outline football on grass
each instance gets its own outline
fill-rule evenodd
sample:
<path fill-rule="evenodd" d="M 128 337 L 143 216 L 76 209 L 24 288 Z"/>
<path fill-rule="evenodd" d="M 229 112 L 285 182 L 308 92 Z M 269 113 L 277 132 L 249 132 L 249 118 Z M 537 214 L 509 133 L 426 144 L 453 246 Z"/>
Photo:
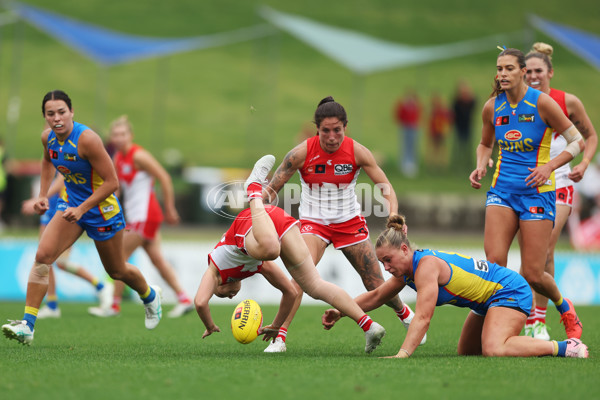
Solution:
<path fill-rule="evenodd" d="M 258 335 L 258 331 L 262 325 L 262 312 L 258 303 L 250 299 L 246 299 L 238 304 L 235 309 L 231 319 L 231 327 L 234 338 L 239 342 L 246 345 L 256 339 Z"/>

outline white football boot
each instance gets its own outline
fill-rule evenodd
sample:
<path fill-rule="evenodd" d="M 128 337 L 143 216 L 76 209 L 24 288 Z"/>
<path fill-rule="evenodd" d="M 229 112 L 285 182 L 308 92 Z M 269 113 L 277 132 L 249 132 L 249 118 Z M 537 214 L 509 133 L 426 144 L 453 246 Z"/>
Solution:
<path fill-rule="evenodd" d="M 247 179 L 244 184 L 244 190 L 247 190 L 248 186 L 252 183 L 258 183 L 262 185 L 266 183 L 266 178 L 270 171 L 273 167 L 275 163 L 275 157 L 272 155 L 265 155 L 256 162 L 252 171 Z"/>
<path fill-rule="evenodd" d="M 39 310 L 37 316 L 38 319 L 53 318 L 60 318 L 61 316 L 61 312 L 60 308 L 51 309 L 48 305 L 43 305 Z"/>
<path fill-rule="evenodd" d="M 536 321 L 533 326 L 533 338 L 549 341 L 550 339 L 550 335 L 549 335 L 547 327 L 545 323 L 538 321 Z"/>
<path fill-rule="evenodd" d="M 99 303 L 99 308 L 104 309 L 110 309 L 113 303 L 114 285 L 110 282 L 105 282 L 103 288 L 97 292 Z"/>
<path fill-rule="evenodd" d="M 145 327 L 148 329 L 154 329 L 159 323 L 162 317 L 162 308 L 161 304 L 162 290 L 157 286 L 151 286 L 155 292 L 155 296 L 154 300 L 147 304 L 144 304 L 145 312 Z"/>
<path fill-rule="evenodd" d="M 19 342 L 24 345 L 30 345 L 33 340 L 34 332 L 30 329 L 25 320 L 8 320 L 11 322 L 2 326 L 2 330 L 5 337 L 9 339 L 17 340 Z"/>
<path fill-rule="evenodd" d="M 195 306 L 191 303 L 186 304 L 182 303 L 178 303 L 173 309 L 168 312 L 168 317 L 171 318 L 177 318 L 182 316 L 194 310 Z"/>
<path fill-rule="evenodd" d="M 91 315 L 98 317 L 104 318 L 109 317 L 115 317 L 120 315 L 120 312 L 115 310 L 111 307 L 106 308 L 96 307 L 89 307 L 87 312 Z"/>
<path fill-rule="evenodd" d="M 280 338 L 279 337 L 272 341 L 271 342 L 268 347 L 263 351 L 266 353 L 279 353 L 286 352 L 286 345 L 284 341 Z"/>
<path fill-rule="evenodd" d="M 588 347 L 584 344 L 578 339 L 574 338 L 569 338 L 571 339 L 567 339 L 567 346 L 565 354 L 565 357 L 580 358 L 588 358 L 589 354 Z"/>
<path fill-rule="evenodd" d="M 375 322 L 372 322 L 371 326 L 365 334 L 366 343 L 365 350 L 366 353 L 370 353 L 380 344 L 382 339 L 386 333 L 385 329 L 379 324 Z"/>

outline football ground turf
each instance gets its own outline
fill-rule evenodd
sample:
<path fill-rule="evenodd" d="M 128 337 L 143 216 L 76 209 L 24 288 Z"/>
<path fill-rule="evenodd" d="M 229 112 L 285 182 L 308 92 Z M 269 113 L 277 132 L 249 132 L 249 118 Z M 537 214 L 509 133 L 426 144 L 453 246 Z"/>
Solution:
<path fill-rule="evenodd" d="M 406 330 L 387 307 L 368 313 L 388 330 L 382 344 L 372 355 L 365 355 L 363 332 L 346 317 L 331 331 L 324 331 L 320 325 L 320 317 L 326 306 L 302 306 L 289 330 L 286 354 L 264 354 L 265 343 L 257 340 L 247 345 L 238 344 L 233 338 L 229 327 L 231 314 L 237 302 L 232 300 L 231 305 L 212 306 L 213 315 L 222 332 L 202 340 L 203 324 L 194 313 L 178 319 L 164 319 L 154 332 L 144 329 L 142 306 L 126 302 L 119 318 L 99 319 L 87 315 L 87 304 L 61 304 L 63 318 L 37 321 L 34 344 L 28 347 L 0 337 L 0 392 L 4 399 L 22 398 L 57 399 L 143 399 L 230 398 L 249 399 L 280 398 L 385 399 L 389 398 L 434 399 L 596 399 L 600 397 L 598 350 L 600 343 L 599 308 L 578 306 L 577 310 L 584 325 L 583 341 L 590 347 L 590 359 L 460 357 L 455 354 L 457 341 L 467 310 L 448 306 L 437 308 L 428 333 L 428 341 L 408 360 L 377 358 L 398 352 Z M 0 318 L 21 318 L 24 305 L 20 303 L 0 303 Z M 564 339 L 564 331 L 558 320 L 558 313 L 549 307 L 548 320 L 553 338 Z M 276 311 L 276 306 L 262 306 L 266 323 L 270 322 Z"/>

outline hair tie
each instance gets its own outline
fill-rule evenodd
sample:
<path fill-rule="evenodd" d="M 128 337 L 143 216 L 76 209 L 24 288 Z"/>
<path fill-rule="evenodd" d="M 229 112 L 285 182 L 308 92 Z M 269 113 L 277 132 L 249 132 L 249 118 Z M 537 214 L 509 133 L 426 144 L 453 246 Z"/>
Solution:
<path fill-rule="evenodd" d="M 506 46 L 497 46 L 497 48 L 501 51 L 502 51 L 506 50 Z"/>

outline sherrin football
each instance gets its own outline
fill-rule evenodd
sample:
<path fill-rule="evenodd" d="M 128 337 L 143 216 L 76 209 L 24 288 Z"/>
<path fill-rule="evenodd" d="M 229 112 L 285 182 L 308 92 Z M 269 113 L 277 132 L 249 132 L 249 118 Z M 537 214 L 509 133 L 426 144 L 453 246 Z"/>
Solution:
<path fill-rule="evenodd" d="M 262 320 L 263 316 L 260 307 L 256 301 L 250 299 L 246 299 L 238 304 L 235 309 L 231 319 L 231 327 L 234 338 L 239 342 L 243 344 L 247 344 L 250 343 L 256 339 L 258 335 L 258 331 L 262 325 Z"/>

